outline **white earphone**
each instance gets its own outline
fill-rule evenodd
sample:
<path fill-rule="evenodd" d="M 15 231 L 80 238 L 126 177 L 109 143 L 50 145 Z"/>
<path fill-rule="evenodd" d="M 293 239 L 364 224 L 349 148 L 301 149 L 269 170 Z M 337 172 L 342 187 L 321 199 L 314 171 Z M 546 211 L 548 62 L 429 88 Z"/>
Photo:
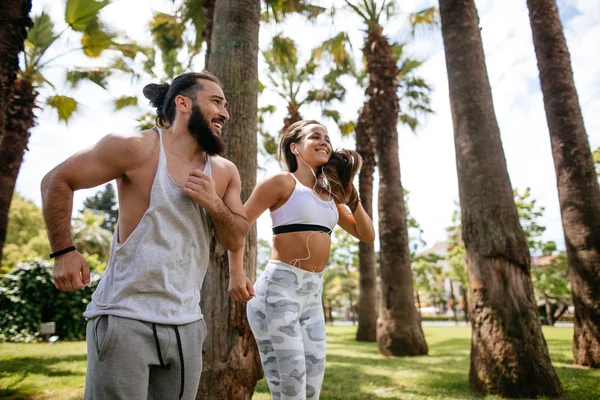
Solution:
<path fill-rule="evenodd" d="M 297 148 L 294 148 L 294 153 L 299 154 Z"/>

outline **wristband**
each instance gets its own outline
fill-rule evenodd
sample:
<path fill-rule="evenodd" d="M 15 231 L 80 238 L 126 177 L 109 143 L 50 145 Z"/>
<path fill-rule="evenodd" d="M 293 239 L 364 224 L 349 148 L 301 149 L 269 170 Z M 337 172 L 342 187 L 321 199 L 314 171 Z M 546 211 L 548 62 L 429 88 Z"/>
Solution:
<path fill-rule="evenodd" d="M 69 252 L 77 250 L 75 246 L 71 246 L 66 248 L 55 252 L 49 255 L 50 258 L 54 258 L 61 255 L 65 254 Z"/>

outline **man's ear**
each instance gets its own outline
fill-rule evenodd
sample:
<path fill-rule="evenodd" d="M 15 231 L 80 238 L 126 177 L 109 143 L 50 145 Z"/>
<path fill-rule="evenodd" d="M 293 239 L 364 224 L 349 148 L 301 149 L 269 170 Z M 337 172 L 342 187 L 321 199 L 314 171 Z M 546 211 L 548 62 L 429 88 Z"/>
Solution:
<path fill-rule="evenodd" d="M 191 110 L 191 101 L 190 99 L 186 97 L 181 95 L 177 95 L 175 98 L 175 105 L 178 110 L 182 111 L 187 112 Z"/>

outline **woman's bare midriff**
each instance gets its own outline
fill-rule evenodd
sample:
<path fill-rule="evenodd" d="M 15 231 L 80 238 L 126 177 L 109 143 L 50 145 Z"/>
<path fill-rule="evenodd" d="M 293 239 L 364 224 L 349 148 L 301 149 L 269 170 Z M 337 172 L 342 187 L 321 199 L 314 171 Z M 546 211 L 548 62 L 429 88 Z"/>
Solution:
<path fill-rule="evenodd" d="M 273 248 L 271 257 L 272 259 L 281 261 L 304 270 L 312 272 L 320 272 L 324 270 L 330 255 L 331 240 L 329 235 L 323 232 L 310 231 L 306 232 L 298 232 L 286 233 L 273 236 Z"/>

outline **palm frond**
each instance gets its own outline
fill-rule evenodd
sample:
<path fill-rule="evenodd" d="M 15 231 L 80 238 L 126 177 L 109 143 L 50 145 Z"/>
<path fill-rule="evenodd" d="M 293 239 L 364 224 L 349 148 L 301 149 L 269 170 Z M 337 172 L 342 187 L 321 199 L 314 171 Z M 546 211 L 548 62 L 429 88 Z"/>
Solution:
<path fill-rule="evenodd" d="M 340 119 L 340 115 L 338 111 L 329 109 L 324 109 L 322 112 L 324 116 L 332 118 L 336 123 L 338 123 Z"/>
<path fill-rule="evenodd" d="M 20 77 L 34 82 L 35 86 L 38 87 L 46 84 L 55 90 L 56 89 L 53 83 L 46 79 L 39 69 L 33 69 L 20 72 Z"/>
<path fill-rule="evenodd" d="M 53 108 L 57 111 L 58 115 L 59 121 L 63 121 L 67 123 L 74 113 L 78 112 L 78 102 L 74 99 L 70 97 L 61 95 L 55 95 L 47 98 L 47 105 Z"/>
<path fill-rule="evenodd" d="M 113 43 L 113 48 L 117 50 L 124 56 L 131 59 L 135 58 L 138 53 L 139 51 L 140 53 L 140 47 L 137 43 L 133 42 L 128 42 L 126 43 Z"/>
<path fill-rule="evenodd" d="M 185 30 L 185 26 L 177 16 L 159 12 L 156 12 L 149 24 L 151 33 L 156 44 L 162 52 L 168 52 L 174 49 L 178 49 L 182 48 L 184 43 L 183 38 L 183 33 Z"/>
<path fill-rule="evenodd" d="M 110 49 L 115 44 L 114 39 L 116 36 L 116 34 L 110 32 L 100 31 L 96 31 L 92 33 L 87 33 L 82 36 L 81 43 L 82 44 L 84 53 L 89 57 L 94 58 L 100 57 L 103 51 Z"/>
<path fill-rule="evenodd" d="M 183 70 L 183 67 L 177 58 L 179 52 L 183 47 L 185 43 L 183 35 L 185 28 L 185 24 L 178 16 L 157 12 L 154 16 L 149 25 L 153 40 L 156 45 L 160 50 L 163 64 L 163 70 L 169 78 L 173 78 L 177 74 Z"/>
<path fill-rule="evenodd" d="M 414 35 L 418 27 L 422 27 L 431 28 L 439 26 L 439 12 L 437 7 L 430 7 L 423 10 L 410 14 L 409 19 L 412 29 L 412 34 Z"/>
<path fill-rule="evenodd" d="M 200 49 L 204 40 L 203 34 L 205 27 L 205 9 L 201 1 L 195 0 L 186 0 L 183 5 L 183 21 L 190 21 L 194 27 L 196 32 L 193 47 L 198 50 Z"/>
<path fill-rule="evenodd" d="M 422 65 L 423 65 L 423 61 L 407 58 L 408 59 L 404 59 L 399 67 L 400 72 L 399 73 L 400 77 L 406 76 Z"/>
<path fill-rule="evenodd" d="M 324 42 L 313 50 L 312 54 L 315 59 L 320 60 L 326 54 L 331 55 L 333 62 L 337 68 L 345 72 L 354 72 L 355 70 L 354 60 L 350 51 L 351 45 L 349 37 L 346 32 L 342 32 Z"/>
<path fill-rule="evenodd" d="M 261 15 L 261 20 L 264 22 L 268 22 L 273 21 L 278 22 L 282 21 L 285 17 L 294 13 L 303 15 L 305 17 L 310 21 L 315 19 L 326 12 L 327 8 L 315 4 L 311 4 L 311 2 L 306 0 L 264 0 L 265 6 L 265 10 Z"/>
<path fill-rule="evenodd" d="M 137 75 L 134 70 L 123 58 L 117 57 L 112 60 L 112 61 L 109 65 L 110 70 L 115 70 L 127 73 L 132 75 L 137 76 Z"/>
<path fill-rule="evenodd" d="M 67 82 L 69 82 L 73 88 L 77 87 L 82 81 L 89 81 L 99 86 L 104 89 L 106 89 L 108 85 L 108 78 L 111 74 L 111 71 L 107 68 L 96 68 L 94 69 L 81 69 L 71 70 L 67 71 L 66 78 Z"/>
<path fill-rule="evenodd" d="M 345 4 L 349 7 L 355 12 L 366 22 L 372 20 L 372 16 L 370 15 L 368 7 L 365 8 L 365 5 L 355 4 L 355 3 L 348 0 L 344 0 Z"/>
<path fill-rule="evenodd" d="M 377 20 L 381 22 L 381 14 L 385 15 L 386 19 L 389 19 L 396 14 L 397 10 L 397 3 L 394 1 L 386 1 L 382 4 L 380 12 L 377 15 Z"/>
<path fill-rule="evenodd" d="M 122 96 L 115 99 L 114 100 L 115 111 L 121 110 L 127 107 L 136 107 L 138 104 L 138 100 L 137 96 Z"/>
<path fill-rule="evenodd" d="M 141 130 L 139 131 L 146 130 L 153 128 L 156 124 L 156 115 L 152 112 L 148 112 L 143 114 L 136 118 L 136 129 Z"/>
<path fill-rule="evenodd" d="M 156 75 L 153 70 L 156 64 L 156 51 L 154 47 L 147 47 L 145 48 L 141 48 L 140 51 L 147 57 L 146 59 L 143 63 L 143 70 L 148 74 L 154 77 L 156 77 Z"/>
<path fill-rule="evenodd" d="M 35 48 L 39 54 L 43 53 L 53 42 L 56 38 L 56 34 L 54 32 L 54 24 L 49 15 L 43 11 L 40 15 L 35 16 L 33 20 L 33 26 L 29 29 L 25 45 L 32 48 Z"/>
<path fill-rule="evenodd" d="M 258 81 L 258 92 L 261 93 L 263 92 L 266 87 L 259 79 Z"/>
<path fill-rule="evenodd" d="M 355 130 L 355 122 L 353 121 L 348 121 L 346 122 L 341 122 L 337 124 L 343 137 L 347 137 L 351 135 Z"/>
<path fill-rule="evenodd" d="M 399 117 L 400 122 L 404 124 L 409 126 L 413 132 L 417 130 L 416 129 L 419 123 L 418 119 L 407 114 L 403 113 L 401 113 Z"/>
<path fill-rule="evenodd" d="M 101 23 L 99 17 L 100 11 L 110 3 L 110 0 L 67 0 L 65 8 L 65 22 L 75 31 L 85 33 L 93 33 L 101 28 Z"/>
<path fill-rule="evenodd" d="M 54 24 L 48 14 L 42 12 L 41 14 L 34 17 L 33 26 L 28 31 L 28 35 L 25 41 L 25 50 L 24 48 L 25 61 L 24 70 L 34 70 L 39 63 L 42 57 L 50 46 L 54 43 L 58 36 L 54 31 Z"/>
<path fill-rule="evenodd" d="M 276 64 L 282 66 L 289 66 L 293 65 L 295 67 L 298 61 L 297 54 L 297 48 L 295 43 L 292 39 L 279 35 L 277 35 L 273 38 L 270 53 L 270 59 Z"/>

